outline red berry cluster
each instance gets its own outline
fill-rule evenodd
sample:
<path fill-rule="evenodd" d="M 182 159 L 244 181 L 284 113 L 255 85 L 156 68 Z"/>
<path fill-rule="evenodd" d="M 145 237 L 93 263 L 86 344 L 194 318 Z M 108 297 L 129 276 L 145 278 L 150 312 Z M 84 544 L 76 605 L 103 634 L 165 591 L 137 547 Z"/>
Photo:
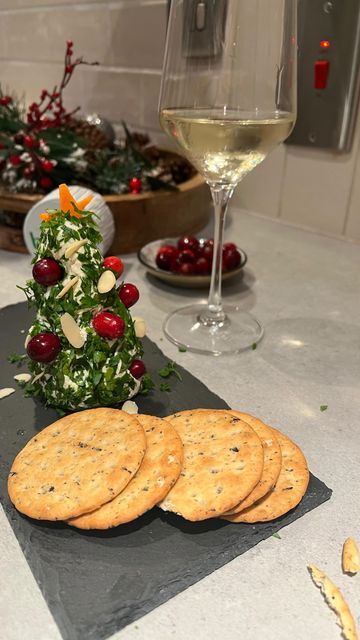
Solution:
<path fill-rule="evenodd" d="M 73 41 L 67 41 L 65 55 L 63 76 L 59 86 L 55 86 L 51 92 L 45 89 L 41 91 L 39 102 L 33 102 L 29 107 L 27 114 L 27 121 L 30 129 L 40 130 L 52 127 L 58 127 L 66 125 L 73 116 L 80 108 L 79 106 L 71 112 L 67 112 L 63 104 L 63 91 L 69 82 L 76 67 L 80 65 L 97 65 L 97 62 L 89 63 L 85 61 L 80 57 L 73 60 Z"/>
<path fill-rule="evenodd" d="M 61 350 L 61 343 L 59 338 L 56 334 L 49 332 L 43 332 L 32 337 L 27 346 L 27 354 L 33 360 L 42 363 L 48 363 L 53 361 Z M 126 328 L 126 323 L 120 316 L 108 311 L 100 311 L 93 316 L 92 325 L 97 334 L 101 337 L 110 340 L 119 339 L 124 335 Z M 60 264 L 53 258 L 43 258 L 34 264 L 32 272 L 35 281 L 44 287 L 53 286 L 63 278 L 63 270 Z M 139 300 L 139 292 L 136 286 L 130 283 L 123 283 L 118 291 L 119 298 L 126 308 L 133 306 Z M 117 278 L 123 273 L 124 265 L 120 258 L 112 255 L 103 260 L 103 268 L 112 270 Z M 129 370 L 132 376 L 138 380 L 146 371 L 143 361 L 136 359 L 130 365 Z"/>
<path fill-rule="evenodd" d="M 67 126 L 80 107 L 67 113 L 63 103 L 63 92 L 73 75 L 75 68 L 80 65 L 97 64 L 84 61 L 82 57 L 73 59 L 73 41 L 68 41 L 66 45 L 63 75 L 59 84 L 50 91 L 43 89 L 40 94 L 39 100 L 29 105 L 26 115 L 26 119 L 23 123 L 16 102 L 11 96 L 2 94 L 0 88 L 0 107 L 17 127 L 20 120 L 21 129 L 14 133 L 0 133 L 0 150 L 5 149 L 0 158 L 0 172 L 6 169 L 16 176 L 16 181 L 25 180 L 32 182 L 31 189 L 50 191 L 59 181 L 59 176 L 54 170 L 58 162 L 50 157 L 52 153 L 51 143 L 45 142 L 43 131 L 54 127 L 61 128 Z"/>
<path fill-rule="evenodd" d="M 156 264 L 160 269 L 183 275 L 207 275 L 211 273 L 214 247 L 214 243 L 213 239 L 204 239 L 200 241 L 194 236 L 188 235 L 180 238 L 177 242 L 177 246 L 167 245 L 160 247 L 156 255 Z M 222 263 L 223 271 L 232 271 L 241 265 L 241 256 L 235 244 L 226 242 L 223 246 Z"/>

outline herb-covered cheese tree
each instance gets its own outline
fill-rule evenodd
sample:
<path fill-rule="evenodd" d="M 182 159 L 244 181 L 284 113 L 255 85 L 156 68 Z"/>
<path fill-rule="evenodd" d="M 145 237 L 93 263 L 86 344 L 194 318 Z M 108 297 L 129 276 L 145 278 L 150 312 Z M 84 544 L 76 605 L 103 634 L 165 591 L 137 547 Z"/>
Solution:
<path fill-rule="evenodd" d="M 139 336 L 144 334 L 142 325 L 137 329 L 128 309 L 139 299 L 139 291 L 133 284 L 123 283 L 117 286 L 117 281 L 124 269 L 120 259 L 114 256 L 103 259 L 97 247 L 102 238 L 90 211 L 85 210 L 91 198 L 76 203 L 66 185 L 60 185 L 60 209 L 42 214 L 41 234 L 33 264 L 33 279 L 28 281 L 24 290 L 29 300 L 37 309 L 36 319 L 29 331 L 26 341 L 29 371 L 34 375 L 26 388 L 27 395 L 37 396 L 47 404 L 63 410 L 115 405 L 152 386 L 141 357 L 143 352 Z"/>

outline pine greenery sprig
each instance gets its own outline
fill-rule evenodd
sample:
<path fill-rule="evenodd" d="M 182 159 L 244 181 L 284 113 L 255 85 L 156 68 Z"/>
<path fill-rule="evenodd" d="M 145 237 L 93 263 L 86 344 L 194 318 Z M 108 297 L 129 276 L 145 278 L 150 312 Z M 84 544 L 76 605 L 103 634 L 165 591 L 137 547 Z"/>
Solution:
<path fill-rule="evenodd" d="M 9 191 L 20 193 L 46 193 L 62 183 L 85 185 L 103 194 L 118 194 L 137 193 L 162 189 L 174 191 L 177 184 L 186 180 L 193 171 L 187 160 L 179 160 L 176 167 L 159 154 L 150 153 L 152 148 L 147 146 L 148 138 L 141 134 L 133 134 L 123 122 L 125 142 L 116 142 L 98 149 L 90 138 L 90 127 L 74 117 L 80 107 L 68 112 L 64 105 L 64 91 L 72 78 L 76 68 L 81 65 L 95 65 L 99 63 L 86 61 L 81 57 L 73 58 L 73 42 L 67 41 L 61 81 L 50 90 L 42 89 L 38 102 L 33 102 L 26 111 L 20 99 L 0 86 L 0 186 Z"/>

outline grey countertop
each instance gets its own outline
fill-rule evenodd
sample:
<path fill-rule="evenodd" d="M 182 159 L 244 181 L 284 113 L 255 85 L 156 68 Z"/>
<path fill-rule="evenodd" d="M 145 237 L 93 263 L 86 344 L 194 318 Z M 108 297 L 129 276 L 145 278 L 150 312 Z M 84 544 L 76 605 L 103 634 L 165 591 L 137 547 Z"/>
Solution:
<path fill-rule="evenodd" d="M 250 256 L 243 278 L 225 287 L 224 297 L 252 311 L 265 326 L 265 337 L 256 350 L 229 357 L 215 358 L 180 352 L 162 336 L 162 322 L 168 312 L 206 293 L 180 290 L 159 283 L 147 275 L 134 256 L 125 256 L 126 279 L 138 285 L 142 294 L 135 313 L 146 318 L 149 337 L 158 343 L 167 356 L 179 362 L 235 408 L 254 414 L 283 430 L 303 448 L 312 471 L 334 490 L 331 500 L 281 531 L 281 539 L 269 538 L 114 636 L 122 640 L 168 640 L 229 640 L 233 638 L 279 640 L 336 640 L 341 637 L 335 618 L 310 580 L 306 567 L 311 562 L 324 569 L 344 593 L 359 624 L 360 575 L 350 578 L 341 572 L 341 548 L 346 537 L 354 536 L 360 544 L 360 426 L 359 397 L 360 359 L 360 246 L 284 225 L 277 221 L 238 211 L 231 211 L 225 238 L 237 242 Z M 3 640 L 60 640 L 60 635 L 4 514 L 0 510 L 0 635 Z M 22 293 L 14 284 L 23 282 L 30 272 L 29 257 L 0 251 L 1 306 L 24 300 Z M 319 405 L 329 405 L 322 413 Z"/>

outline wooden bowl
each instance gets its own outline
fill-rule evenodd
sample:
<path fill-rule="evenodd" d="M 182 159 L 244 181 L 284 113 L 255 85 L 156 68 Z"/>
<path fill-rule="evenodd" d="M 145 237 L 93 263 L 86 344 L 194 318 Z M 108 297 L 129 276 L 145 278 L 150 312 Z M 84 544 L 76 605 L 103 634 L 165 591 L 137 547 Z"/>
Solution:
<path fill-rule="evenodd" d="M 115 224 L 115 235 L 113 243 L 110 249 L 110 253 L 119 254 L 129 253 L 137 251 L 144 245 L 156 239 L 166 236 L 179 236 L 185 233 L 198 233 L 208 222 L 211 209 L 210 191 L 204 180 L 198 173 L 192 177 L 179 185 L 176 192 L 161 191 L 147 192 L 137 195 L 130 194 L 124 195 L 104 195 L 103 197 L 113 213 Z M 22 234 L 22 221 L 30 208 L 43 197 L 42 195 L 13 193 L 0 190 L 0 207 L 3 211 L 3 222 L 0 226 L 0 248 L 23 253 L 27 253 Z"/>

